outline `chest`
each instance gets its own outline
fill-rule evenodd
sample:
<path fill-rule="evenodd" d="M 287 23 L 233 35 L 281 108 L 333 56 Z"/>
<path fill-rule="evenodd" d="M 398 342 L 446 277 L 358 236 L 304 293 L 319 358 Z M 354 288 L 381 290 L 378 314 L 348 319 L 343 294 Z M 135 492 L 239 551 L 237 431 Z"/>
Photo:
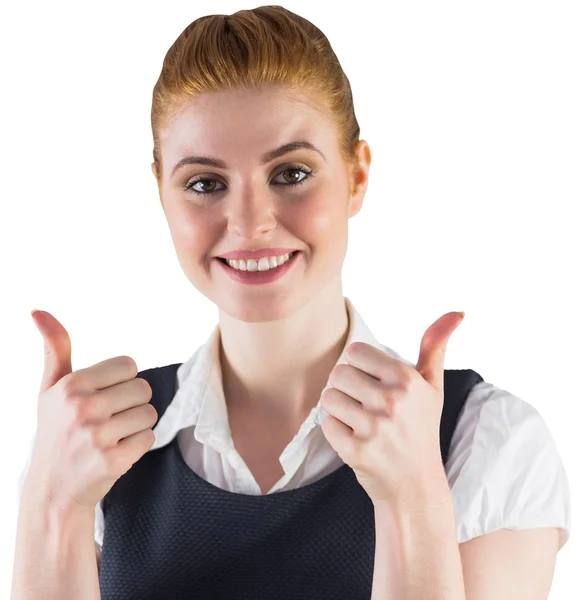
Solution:
<path fill-rule="evenodd" d="M 374 513 L 372 504 L 350 470 L 340 470 L 318 484 L 267 497 L 226 493 L 198 477 L 193 477 L 183 465 L 176 444 L 164 450 L 146 453 L 110 490 L 104 507 L 106 522 L 100 578 L 101 599 L 157 600 L 161 597 L 176 600 L 230 600 L 235 597 L 255 600 L 294 600 L 300 598 L 365 600 L 370 598 L 374 561 Z M 333 552 L 320 551 L 333 547 Z"/>
<path fill-rule="evenodd" d="M 252 474 L 261 490 L 262 494 L 266 494 L 279 480 L 284 474 L 284 470 L 279 460 L 281 454 L 294 437 L 298 431 L 300 424 L 290 425 L 277 421 L 267 421 L 249 417 L 232 415 L 229 419 L 231 433 L 234 446 Z"/>

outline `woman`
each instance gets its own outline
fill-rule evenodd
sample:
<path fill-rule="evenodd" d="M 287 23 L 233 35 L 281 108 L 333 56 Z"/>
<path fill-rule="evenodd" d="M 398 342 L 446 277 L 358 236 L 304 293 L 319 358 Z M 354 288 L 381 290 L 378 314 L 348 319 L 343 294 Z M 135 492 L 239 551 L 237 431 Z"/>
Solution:
<path fill-rule="evenodd" d="M 187 362 L 136 372 L 135 364 L 120 357 L 100 364 L 73 378 L 68 333 L 48 312 L 33 316 L 49 348 L 41 391 L 73 401 L 90 387 L 96 400 L 90 414 L 77 415 L 78 428 L 99 439 L 75 465 L 87 465 L 124 444 L 123 464 L 87 486 L 89 466 L 73 482 L 72 467 L 51 480 L 70 482 L 49 494 L 62 498 L 77 538 L 93 522 L 99 569 L 99 587 L 87 553 L 66 563 L 69 585 L 53 597 L 66 598 L 75 577 L 81 589 L 103 599 L 354 598 L 547 599 L 558 550 L 569 538 L 569 502 L 562 464 L 538 413 L 524 402 L 499 390 L 472 370 L 444 370 L 445 345 L 464 315 L 455 311 L 442 316 L 425 332 L 415 366 L 378 342 L 342 290 L 341 270 L 347 247 L 348 220 L 360 211 L 367 186 L 371 155 L 368 144 L 360 138 L 349 84 L 325 36 L 314 25 L 280 6 L 264 6 L 249 11 L 201 17 L 185 29 L 168 52 L 153 95 L 154 174 L 180 265 L 192 284 L 219 307 L 219 322 L 209 340 Z M 527 472 L 511 481 L 501 467 L 516 461 L 518 447 L 536 444 L 557 480 L 549 502 L 536 502 Z M 40 489 L 30 483 L 58 462 L 39 419 L 38 439 L 25 490 Z M 525 416 L 545 438 L 522 439 L 514 434 Z M 130 402 L 105 405 L 104 394 L 123 384 Z M 20 520 L 18 561 L 24 562 L 26 523 Z M 501 465 L 494 459 L 499 449 L 514 448 Z M 473 440 L 477 423 L 483 449 Z M 505 439 L 493 427 L 501 419 Z"/>

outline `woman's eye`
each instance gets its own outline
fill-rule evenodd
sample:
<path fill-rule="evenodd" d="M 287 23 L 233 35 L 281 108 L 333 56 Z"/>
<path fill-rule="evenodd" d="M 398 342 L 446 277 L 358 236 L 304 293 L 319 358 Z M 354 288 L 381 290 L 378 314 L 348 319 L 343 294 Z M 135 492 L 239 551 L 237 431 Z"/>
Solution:
<path fill-rule="evenodd" d="M 286 181 L 292 185 L 299 183 L 306 180 L 309 176 L 311 172 L 299 167 L 288 167 L 280 173 Z M 290 182 L 284 178 L 284 174 L 291 172 L 294 176 L 292 177 Z M 306 176 L 300 179 L 300 173 L 304 174 Z"/>
<path fill-rule="evenodd" d="M 200 195 L 206 195 L 214 192 L 215 184 L 217 181 L 216 179 L 208 178 L 200 178 L 190 182 L 186 185 L 186 189 Z M 197 185 L 202 183 L 203 189 L 195 189 L 193 185 Z M 206 187 L 210 181 L 209 189 Z M 214 185 L 211 185 L 211 182 L 214 182 Z"/>
<path fill-rule="evenodd" d="M 303 184 L 308 179 L 313 176 L 312 171 L 300 166 L 293 165 L 286 168 L 277 174 L 275 178 L 283 175 L 283 182 L 278 182 L 274 185 L 282 185 L 286 187 L 290 187 Z M 216 191 L 216 183 L 221 183 L 217 179 L 205 177 L 199 177 L 188 182 L 185 186 L 186 190 L 194 194 L 203 196 L 212 194 L 221 189 L 219 187 Z M 290 182 L 284 174 L 290 173 Z M 200 184 L 202 189 L 193 187 Z M 304 176 L 301 178 L 301 172 Z"/>

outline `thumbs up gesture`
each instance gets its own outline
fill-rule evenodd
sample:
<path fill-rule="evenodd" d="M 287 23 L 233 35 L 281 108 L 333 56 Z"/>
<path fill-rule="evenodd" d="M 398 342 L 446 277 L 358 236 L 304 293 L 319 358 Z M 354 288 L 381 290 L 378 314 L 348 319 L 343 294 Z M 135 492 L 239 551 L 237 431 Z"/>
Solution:
<path fill-rule="evenodd" d="M 147 381 L 136 377 L 138 369 L 134 360 L 127 356 L 119 356 L 73 372 L 71 360 L 71 341 L 68 333 L 61 323 L 47 311 L 34 311 L 32 317 L 44 340 L 44 365 L 37 408 L 37 430 L 29 469 L 23 488 L 27 493 L 55 503 L 65 511 L 74 506 L 93 510 L 114 484 L 133 464 L 151 448 L 155 440 L 152 428 L 157 421 L 157 412 L 150 402 L 152 391 Z"/>
<path fill-rule="evenodd" d="M 441 458 L 439 433 L 443 404 L 444 357 L 448 340 L 464 317 L 463 313 L 451 312 L 441 317 L 427 329 L 422 339 L 419 358 L 415 368 L 366 343 L 356 342 L 349 345 L 344 354 L 347 363 L 334 366 L 329 378 L 330 387 L 322 393 L 321 403 L 329 415 L 322 421 L 322 430 L 327 440 L 343 461 L 351 466 L 358 480 L 374 504 L 385 503 L 399 504 L 428 493 L 432 482 L 445 482 L 445 473 Z"/>

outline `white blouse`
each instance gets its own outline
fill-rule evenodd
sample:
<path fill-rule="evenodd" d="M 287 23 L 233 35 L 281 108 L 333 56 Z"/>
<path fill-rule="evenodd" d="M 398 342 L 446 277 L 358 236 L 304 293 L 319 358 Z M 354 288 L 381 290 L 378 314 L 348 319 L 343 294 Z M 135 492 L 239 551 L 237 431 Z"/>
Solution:
<path fill-rule="evenodd" d="M 500 529 L 527 529 L 543 527 L 560 528 L 560 548 L 569 540 L 571 528 L 571 504 L 569 482 L 553 438 L 539 412 L 529 403 L 483 380 L 469 394 L 455 429 L 445 470 L 451 491 L 457 524 L 458 543 Z M 177 388 L 173 399 L 154 429 L 156 439 L 149 452 L 169 444 L 176 436 L 185 461 L 193 471 L 218 487 L 236 493 L 258 495 L 262 493 L 252 474 L 233 445 L 222 384 L 219 356 L 219 328 L 218 324 L 209 338 L 177 371 Z M 343 462 L 324 437 L 320 425 L 326 413 L 319 401 L 279 458 L 285 474 L 267 493 L 297 488 L 316 481 L 341 466 Z M 345 348 L 354 341 L 366 342 L 415 367 L 394 351 L 378 342 L 349 299 L 345 297 L 350 326 Z M 105 526 L 101 502 L 96 505 L 94 538 L 97 546 L 102 547 Z M 30 455 L 18 482 L 18 501 L 30 461 Z M 342 355 L 337 364 L 346 364 Z"/>

